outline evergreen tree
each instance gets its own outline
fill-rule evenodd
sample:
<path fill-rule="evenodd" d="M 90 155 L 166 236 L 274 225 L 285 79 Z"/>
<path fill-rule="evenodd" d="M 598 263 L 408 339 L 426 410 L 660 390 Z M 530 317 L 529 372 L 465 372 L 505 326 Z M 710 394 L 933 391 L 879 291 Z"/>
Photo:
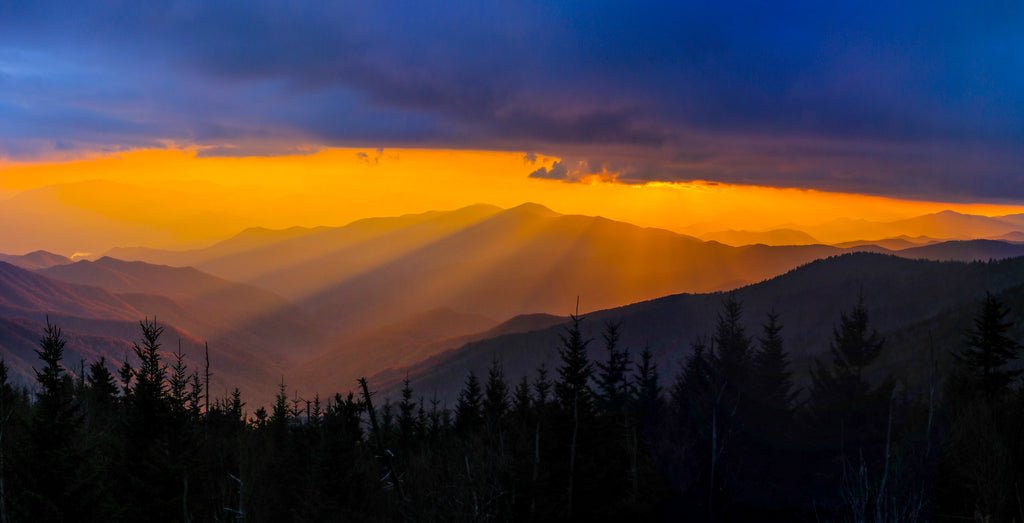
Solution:
<path fill-rule="evenodd" d="M 559 407 L 563 412 L 571 416 L 577 410 L 580 418 L 590 417 L 594 411 L 594 402 L 593 393 L 589 383 L 592 373 L 592 369 L 587 353 L 587 347 L 591 340 L 583 340 L 580 328 L 581 316 L 571 315 L 571 325 L 564 334 L 560 335 L 563 347 L 559 351 L 562 365 L 558 368 L 559 378 L 554 387 L 556 399 Z"/>
<path fill-rule="evenodd" d="M 420 426 L 415 413 L 416 405 L 413 399 L 413 391 L 408 375 L 403 379 L 403 386 L 401 390 L 401 400 L 399 404 L 399 418 L 398 427 L 403 447 L 403 451 L 407 451 L 411 448 L 412 443 L 420 431 Z"/>
<path fill-rule="evenodd" d="M 711 457 L 713 450 L 711 445 L 713 413 L 716 407 L 712 381 L 710 349 L 704 337 L 698 337 L 691 343 L 691 354 L 685 361 L 670 390 L 670 403 L 667 440 L 660 448 L 661 460 L 668 464 L 669 481 L 699 514 L 706 514 L 708 486 L 710 482 Z"/>
<path fill-rule="evenodd" d="M 635 372 L 636 376 L 635 379 L 637 394 L 638 409 L 643 413 L 656 411 L 662 389 L 656 363 L 653 362 L 653 355 L 647 345 L 641 353 L 641 358 L 640 362 L 636 364 Z"/>
<path fill-rule="evenodd" d="M 164 331 L 164 327 L 157 324 L 155 318 L 152 322 L 147 319 L 140 322 L 143 337 L 142 345 L 133 342 L 133 350 L 139 361 L 139 368 L 130 373 L 135 379 L 135 384 L 132 390 L 132 396 L 139 412 L 148 411 L 152 413 L 162 412 L 166 408 L 167 396 L 167 369 L 161 362 L 159 351 L 161 344 L 159 339 Z"/>
<path fill-rule="evenodd" d="M 840 312 L 840 325 L 833 329 L 833 339 L 830 346 L 833 363 L 832 369 L 825 366 L 820 360 L 816 360 L 811 372 L 812 384 L 810 399 L 812 408 L 820 413 L 832 410 L 848 408 L 868 394 L 870 386 L 862 377 L 863 369 L 879 356 L 884 346 L 884 339 L 873 329 L 869 328 L 869 317 L 864 302 L 863 295 L 859 295 L 857 304 L 849 314 Z"/>
<path fill-rule="evenodd" d="M 959 370 L 984 397 L 990 400 L 1008 392 L 1010 384 L 1020 376 L 1022 370 L 1005 368 L 1007 364 L 1015 360 L 1021 350 L 1021 345 L 1010 337 L 1008 332 L 1013 325 L 1012 321 L 1008 320 L 1009 309 L 990 293 L 986 293 L 981 310 L 974 320 L 974 328 L 967 334 L 966 343 L 967 347 L 954 355 Z"/>
<path fill-rule="evenodd" d="M 171 452 L 173 434 L 171 405 L 167 396 L 167 369 L 161 362 L 159 351 L 161 345 L 160 338 L 165 328 L 148 319 L 139 322 L 142 333 L 142 343 L 133 343 L 133 351 L 138 360 L 138 368 L 134 369 L 125 361 L 120 374 L 129 378 L 130 385 L 126 391 L 126 416 L 124 425 L 125 451 L 123 467 L 128 471 L 122 486 L 130 501 L 125 505 L 126 519 L 177 519 L 182 517 L 181 477 L 169 472 L 174 469 L 175 457 Z"/>
<path fill-rule="evenodd" d="M 729 294 L 723 304 L 723 310 L 719 314 L 714 339 L 717 351 L 713 360 L 715 371 L 716 381 L 737 393 L 749 382 L 751 359 L 751 338 L 747 336 L 742 323 L 742 305 L 733 294 Z"/>
<path fill-rule="evenodd" d="M 859 293 L 857 303 L 849 315 L 840 312 L 840 324 L 833 332 L 833 340 L 830 347 L 830 351 L 833 357 L 833 364 L 837 375 L 861 380 L 864 368 L 876 359 L 880 354 L 884 345 L 884 340 L 875 329 L 869 329 L 869 318 L 863 295 Z"/>
<path fill-rule="evenodd" d="M 504 373 L 502 365 L 499 359 L 495 357 L 489 370 L 487 380 L 484 391 L 483 410 L 484 418 L 491 430 L 496 430 L 502 422 L 506 413 L 509 410 L 508 387 L 504 380 Z"/>
<path fill-rule="evenodd" d="M 760 340 L 760 350 L 755 353 L 753 361 L 755 381 L 754 386 L 754 396 L 760 404 L 778 411 L 787 411 L 796 395 L 793 388 L 788 356 L 784 349 L 781 333 L 782 327 L 778 322 L 778 315 L 770 312 L 767 316 L 767 321 L 763 326 L 763 334 Z"/>
<path fill-rule="evenodd" d="M 537 372 L 537 377 L 534 383 L 534 389 L 535 393 L 534 402 L 538 409 L 545 408 L 547 405 L 552 386 L 548 378 L 548 372 L 545 364 L 541 363 L 538 367 Z"/>
<path fill-rule="evenodd" d="M 88 387 L 92 392 L 92 396 L 97 404 L 103 404 L 113 401 L 118 393 L 118 388 L 116 380 L 108 368 L 105 357 L 102 355 L 100 359 L 90 364 L 89 371 L 87 378 Z"/>
<path fill-rule="evenodd" d="M 515 389 L 512 395 L 512 414 L 516 419 L 523 420 L 527 418 L 530 412 L 530 408 L 533 400 L 532 400 L 528 378 L 524 375 Z"/>
<path fill-rule="evenodd" d="M 9 381 L 9 369 L 4 359 L 0 358 L 0 521 L 10 521 L 10 505 L 11 491 L 9 479 L 11 475 L 11 453 L 8 449 L 14 448 L 19 450 L 15 455 L 23 451 L 16 443 L 12 445 L 12 439 L 18 438 L 19 421 L 28 409 L 28 404 L 24 397 L 17 392 Z"/>
<path fill-rule="evenodd" d="M 808 435 L 821 450 L 816 466 L 826 479 L 820 485 L 830 485 L 834 490 L 822 491 L 819 496 L 823 511 L 838 510 L 845 502 L 838 493 L 852 481 L 843 470 L 880 470 L 891 450 L 888 444 L 891 422 L 892 395 L 896 382 L 890 375 L 874 387 L 863 377 L 863 372 L 881 353 L 884 347 L 884 339 L 871 327 L 863 296 L 859 294 L 856 306 L 849 314 L 841 313 L 839 325 L 834 329 L 830 349 L 833 359 L 833 368 L 826 367 L 820 360 L 816 360 L 811 370 L 812 383 L 809 400 L 810 428 Z"/>
<path fill-rule="evenodd" d="M 470 371 L 467 376 L 464 387 L 459 394 L 455 410 L 455 424 L 456 430 L 463 434 L 467 434 L 474 431 L 481 425 L 482 421 L 481 402 L 482 404 L 481 392 L 479 383 L 474 373 Z"/>
<path fill-rule="evenodd" d="M 275 396 L 275 401 L 270 414 L 270 423 L 276 433 L 279 437 L 284 435 L 291 420 L 292 416 L 291 411 L 288 406 L 287 389 L 282 376 L 282 380 L 279 385 L 277 394 Z"/>
<path fill-rule="evenodd" d="M 561 337 L 562 346 L 560 350 L 561 364 L 558 370 L 559 378 L 554 387 L 557 406 L 560 416 L 560 426 L 555 428 L 561 435 L 560 439 L 567 444 L 568 458 L 566 501 L 565 516 L 570 517 L 582 517 L 581 512 L 596 508 L 585 503 L 577 503 L 577 498 L 586 499 L 592 489 L 594 476 L 587 469 L 594 465 L 591 461 L 593 442 L 589 431 L 596 413 L 594 395 L 589 382 L 593 372 L 586 349 L 591 340 L 584 340 L 580 328 L 581 318 L 577 315 L 571 315 L 571 325 Z"/>
<path fill-rule="evenodd" d="M 22 466 L 31 467 L 32 473 L 28 475 L 24 486 L 25 496 L 23 503 L 19 508 L 23 519 L 58 521 L 89 517 L 83 502 L 85 491 L 81 475 L 85 472 L 78 443 L 77 433 L 81 422 L 79 407 L 72 398 L 72 382 L 61 363 L 66 343 L 60 328 L 51 324 L 48 317 L 44 333 L 36 353 L 43 364 L 42 369 L 34 371 L 40 387 L 28 426 L 28 443 Z"/>
<path fill-rule="evenodd" d="M 187 406 L 189 379 L 185 357 L 181 350 L 181 341 L 179 339 L 177 352 L 173 353 L 174 362 L 171 369 L 171 373 L 168 383 L 168 398 L 170 402 L 172 410 L 177 414 L 185 412 Z"/>
<path fill-rule="evenodd" d="M 627 374 L 629 369 L 630 359 L 629 350 L 619 350 L 619 345 L 621 322 L 606 322 L 603 336 L 607 353 L 607 359 L 603 362 L 595 362 L 598 369 L 595 381 L 597 385 L 597 396 L 600 406 L 607 410 L 616 411 L 625 408 L 631 394 L 630 385 Z"/>

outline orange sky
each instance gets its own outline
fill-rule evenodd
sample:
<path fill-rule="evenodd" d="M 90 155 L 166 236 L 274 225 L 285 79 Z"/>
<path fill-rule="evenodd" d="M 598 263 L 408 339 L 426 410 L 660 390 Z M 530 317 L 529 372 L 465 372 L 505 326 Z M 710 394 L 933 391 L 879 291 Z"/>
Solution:
<path fill-rule="evenodd" d="M 331 149 L 304 156 L 228 158 L 199 158 L 194 150 L 168 149 L 139 151 L 75 161 L 0 164 L 0 203 L 8 213 L 33 213 L 34 218 L 14 228 L 62 227 L 62 220 L 88 224 L 88 231 L 60 241 L 60 251 L 78 251 L 123 245 L 171 246 L 215 241 L 251 225 L 278 228 L 293 226 L 342 225 L 358 218 L 450 209 L 481 202 L 508 208 L 531 200 L 560 212 L 593 215 L 694 234 L 723 229 L 764 230 L 786 224 L 819 224 L 838 218 L 892 220 L 948 209 L 971 214 L 998 215 L 1024 211 L 1021 207 L 912 201 L 805 190 L 700 183 L 629 185 L 593 180 L 584 184 L 528 178 L 528 174 L 541 166 L 550 167 L 558 158 L 539 158 L 530 163 L 522 153 L 472 151 Z M 0 252 L 31 251 L 30 237 L 13 238 L 9 231 L 0 233 Z M 56 248 L 57 242 L 40 242 L 39 248 Z"/>

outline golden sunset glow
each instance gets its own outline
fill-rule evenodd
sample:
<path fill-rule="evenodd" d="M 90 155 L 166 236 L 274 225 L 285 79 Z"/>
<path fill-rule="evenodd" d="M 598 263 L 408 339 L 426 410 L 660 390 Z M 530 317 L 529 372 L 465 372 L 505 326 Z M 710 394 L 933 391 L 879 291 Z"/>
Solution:
<path fill-rule="evenodd" d="M 0 191 L 12 208 L 30 202 L 39 220 L 66 218 L 69 212 L 86 213 L 84 220 L 95 220 L 96 242 L 86 237 L 77 248 L 65 237 L 60 249 L 68 253 L 115 246 L 118 228 L 135 232 L 123 241 L 157 248 L 218 240 L 248 227 L 337 226 L 370 216 L 391 216 L 486 203 L 508 208 L 527 202 L 541 203 L 561 213 L 592 215 L 691 234 L 727 229 L 764 230 L 780 227 L 816 226 L 837 219 L 892 220 L 945 210 L 989 216 L 1022 212 L 1018 206 L 911 201 L 862 195 L 699 182 L 628 185 L 591 177 L 575 183 L 529 178 L 528 174 L 541 166 L 550 167 L 558 158 L 540 157 L 529 161 L 523 153 L 416 149 L 330 149 L 302 156 L 227 158 L 202 156 L 198 150 L 142 150 L 67 162 L 8 163 L 0 169 Z M 848 230 L 822 233 L 818 240 L 829 242 L 862 239 Z"/>

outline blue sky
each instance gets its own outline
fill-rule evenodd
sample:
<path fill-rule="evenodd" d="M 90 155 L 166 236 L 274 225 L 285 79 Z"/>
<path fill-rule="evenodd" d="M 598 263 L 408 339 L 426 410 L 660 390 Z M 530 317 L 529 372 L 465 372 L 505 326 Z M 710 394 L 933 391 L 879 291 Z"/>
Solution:
<path fill-rule="evenodd" d="M 0 156 L 16 161 L 49 157 L 53 154 L 199 145 L 210 155 L 275 155 L 330 146 L 461 148 L 533 152 L 561 157 L 568 168 L 536 175 L 572 179 L 573 172 L 608 171 L 624 182 L 702 180 L 958 201 L 1024 200 L 1024 5 L 1020 1 L 973 4 L 962 2 L 494 2 L 97 2 L 5 2 L 0 5 Z"/>

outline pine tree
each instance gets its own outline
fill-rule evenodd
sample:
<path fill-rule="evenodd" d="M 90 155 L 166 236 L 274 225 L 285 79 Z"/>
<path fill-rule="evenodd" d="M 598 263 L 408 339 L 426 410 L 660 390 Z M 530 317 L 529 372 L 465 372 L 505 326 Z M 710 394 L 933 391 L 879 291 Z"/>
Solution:
<path fill-rule="evenodd" d="M 981 309 L 974 320 L 974 328 L 968 332 L 965 342 L 967 347 L 954 355 L 959 371 L 975 383 L 974 387 L 981 391 L 985 398 L 992 400 L 1008 392 L 1010 384 L 1019 377 L 1022 371 L 1018 369 L 1009 369 L 1005 366 L 1016 359 L 1022 348 L 1020 344 L 1011 338 L 1008 333 L 1013 324 L 1007 317 L 1009 309 L 990 293 L 986 293 Z"/>
<path fill-rule="evenodd" d="M 60 328 L 51 324 L 48 317 L 44 333 L 36 353 L 43 364 L 42 369 L 34 371 L 40 387 L 28 426 L 28 447 L 23 457 L 32 470 L 25 487 L 25 500 L 21 508 L 23 519 L 51 521 L 69 520 L 86 514 L 81 497 L 84 493 L 80 475 L 83 471 L 82 455 L 77 445 L 77 432 L 81 423 L 79 408 L 72 398 L 72 382 L 61 363 L 66 343 Z"/>
<path fill-rule="evenodd" d="M 714 340 L 717 350 L 713 361 L 715 369 L 716 380 L 730 389 L 737 391 L 748 383 L 749 371 L 751 363 L 751 339 L 746 334 L 742 322 L 742 304 L 730 293 L 723 304 L 723 311 L 719 313 Z"/>
<path fill-rule="evenodd" d="M 532 400 L 528 378 L 524 375 L 514 390 L 512 397 L 512 414 L 516 419 L 523 420 L 527 419 L 530 413 L 530 409 Z"/>
<path fill-rule="evenodd" d="M 863 369 L 880 355 L 885 340 L 879 336 L 876 330 L 869 329 L 869 319 L 862 295 L 860 295 L 856 305 L 849 315 L 844 312 L 840 312 L 840 324 L 833 329 L 833 339 L 830 346 L 833 363 L 831 370 L 819 360 L 815 360 L 814 366 L 811 370 L 812 386 L 810 400 L 812 408 L 820 413 L 824 411 L 847 408 L 869 392 L 869 385 L 862 377 Z"/>
<path fill-rule="evenodd" d="M 653 362 L 653 356 L 648 345 L 644 349 L 641 353 L 641 358 L 640 362 L 636 364 L 635 374 L 636 374 L 635 380 L 637 392 L 637 396 L 638 410 L 644 413 L 655 411 L 661 394 L 661 386 L 656 363 Z"/>
<path fill-rule="evenodd" d="M 795 397 L 791 376 L 792 373 L 788 370 L 789 362 L 788 356 L 784 349 L 781 333 L 782 327 L 778 322 L 778 315 L 770 312 L 767 316 L 767 321 L 763 326 L 763 334 L 760 340 L 760 350 L 755 353 L 753 361 L 755 380 L 754 387 L 755 397 L 759 404 L 778 410 L 787 410 Z"/>
<path fill-rule="evenodd" d="M 27 407 L 27 405 L 20 405 L 20 396 L 9 383 L 9 371 L 5 360 L 0 357 L 0 521 L 10 521 L 9 495 L 10 460 L 10 454 L 8 448 L 12 447 L 11 442 L 12 436 L 16 435 L 14 429 L 18 421 L 14 414 L 19 414 L 19 406 Z"/>
<path fill-rule="evenodd" d="M 125 506 L 126 518 L 131 519 L 149 518 L 164 519 L 180 518 L 182 513 L 181 477 L 169 472 L 175 467 L 175 459 L 170 450 L 175 432 L 172 428 L 172 412 L 167 393 L 167 369 L 161 362 L 159 351 L 161 345 L 160 338 L 165 328 L 147 318 L 139 322 L 142 333 L 142 343 L 133 343 L 133 351 L 139 361 L 137 369 L 133 369 L 126 360 L 120 371 L 130 385 L 126 390 L 126 415 L 124 427 L 125 446 L 124 465 L 128 471 L 124 488 L 129 501 Z"/>
<path fill-rule="evenodd" d="M 162 411 L 167 398 L 167 369 L 161 362 L 159 352 L 161 345 L 159 339 L 164 331 L 164 327 L 157 324 L 154 317 L 153 321 L 146 320 L 140 321 L 143 337 L 142 345 L 133 342 L 133 350 L 139 361 L 139 368 L 130 373 L 135 379 L 132 395 L 140 410 Z"/>
<path fill-rule="evenodd" d="M 413 399 L 413 392 L 408 375 L 403 380 L 403 386 L 401 390 L 401 400 L 399 404 L 399 418 L 398 427 L 403 447 L 403 451 L 408 451 L 413 441 L 420 431 L 420 429 L 415 412 L 416 405 Z"/>
<path fill-rule="evenodd" d="M 92 396 L 100 403 L 105 403 L 114 399 L 118 392 L 117 382 L 107 366 L 105 356 L 101 356 L 99 360 L 90 364 L 89 371 L 87 378 L 88 388 L 93 392 Z"/>
<path fill-rule="evenodd" d="M 534 383 L 534 389 L 535 393 L 534 402 L 537 408 L 540 409 L 546 408 L 551 390 L 552 386 L 548 378 L 548 372 L 545 364 L 541 363 L 538 367 L 537 372 L 537 377 Z"/>
<path fill-rule="evenodd" d="M 565 333 L 561 335 L 562 347 L 559 352 L 562 364 L 558 369 L 559 379 L 554 385 L 556 399 L 561 410 L 569 415 L 578 409 L 579 417 L 586 418 L 593 414 L 594 408 L 594 402 L 593 393 L 589 383 L 592 373 L 592 369 L 587 353 L 587 347 L 592 340 L 583 340 L 580 329 L 581 317 L 572 314 L 571 319 L 572 323 Z"/>
<path fill-rule="evenodd" d="M 457 431 L 466 434 L 474 431 L 481 425 L 482 419 L 481 406 L 482 400 L 479 382 L 474 373 L 470 371 L 467 376 L 464 387 L 459 394 L 455 410 L 455 426 Z"/>
<path fill-rule="evenodd" d="M 182 352 L 180 339 L 179 339 L 177 352 L 173 353 L 174 362 L 171 369 L 171 374 L 168 383 L 168 398 L 170 402 L 172 410 L 177 414 L 183 413 L 186 409 L 189 380 L 189 376 L 187 372 L 187 365 L 185 361 L 185 356 Z"/>
<path fill-rule="evenodd" d="M 486 422 L 491 430 L 496 430 L 502 422 L 506 413 L 509 408 L 508 391 L 508 387 L 504 380 L 504 373 L 502 365 L 499 359 L 495 357 L 489 370 L 488 375 L 488 379 L 485 385 L 483 405 L 483 414 Z"/>
<path fill-rule="evenodd" d="M 243 407 L 247 404 L 241 400 L 241 394 L 237 386 L 232 392 L 230 396 L 230 400 L 228 404 L 228 413 L 231 419 L 240 422 L 244 421 Z"/>
<path fill-rule="evenodd" d="M 601 407 L 607 410 L 616 411 L 626 408 L 631 392 L 627 374 L 630 362 L 629 350 L 619 350 L 619 345 L 621 322 L 607 322 L 602 336 L 605 342 L 605 348 L 607 352 L 607 359 L 603 362 L 596 362 L 598 372 L 595 381 L 597 385 L 597 396 Z"/>
<path fill-rule="evenodd" d="M 808 434 L 824 451 L 829 460 L 821 464 L 821 473 L 839 485 L 842 471 L 851 467 L 869 467 L 865 470 L 879 470 L 889 452 L 888 442 L 893 391 L 896 383 L 890 375 L 874 387 L 863 377 L 863 372 L 881 353 L 884 347 L 884 340 L 871 326 L 863 295 L 859 295 L 856 305 L 849 314 L 841 313 L 839 325 L 834 329 L 830 349 L 833 359 L 833 368 L 828 368 L 820 360 L 816 360 L 811 370 L 812 383 L 809 400 L 810 430 Z M 837 496 L 830 499 L 822 498 L 823 505 L 837 506 L 843 501 Z"/>
<path fill-rule="evenodd" d="M 869 329 L 869 318 L 863 295 L 859 293 L 857 303 L 849 315 L 840 312 L 840 325 L 833 330 L 833 340 L 830 347 L 835 369 L 838 376 L 861 380 L 864 368 L 874 361 L 880 354 L 884 345 L 884 338 L 880 337 L 876 329 Z"/>
<path fill-rule="evenodd" d="M 282 380 L 279 385 L 277 394 L 275 396 L 275 401 L 270 416 L 270 423 L 274 428 L 275 433 L 279 436 L 283 436 L 287 429 L 292 417 L 291 412 L 288 406 L 287 389 L 282 376 Z"/>

